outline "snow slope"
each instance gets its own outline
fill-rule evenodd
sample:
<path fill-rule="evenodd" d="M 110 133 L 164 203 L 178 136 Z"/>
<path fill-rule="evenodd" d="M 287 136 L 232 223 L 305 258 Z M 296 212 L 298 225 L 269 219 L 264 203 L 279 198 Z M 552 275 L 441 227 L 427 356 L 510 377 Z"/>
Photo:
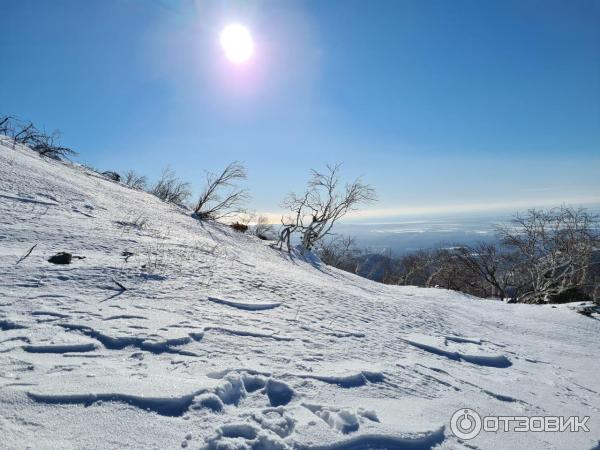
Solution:
<path fill-rule="evenodd" d="M 42 159 L 25 148 L 0 147 L 0 448 L 133 448 L 284 449 L 565 448 L 592 449 L 600 445 L 600 357 L 600 321 L 565 308 L 512 305 L 474 299 L 450 291 L 381 285 L 319 264 L 293 259 L 269 247 L 268 243 L 218 225 L 194 220 L 188 211 L 110 181 L 80 166 Z M 449 429 L 450 416 L 460 408 L 471 407 L 482 415 L 590 415 L 588 433 L 482 433 L 471 441 L 460 442 Z M 63 250 L 83 257 L 66 266 L 49 264 L 47 258 Z M 35 243 L 32 254 L 17 263 Z M 121 292 L 115 281 L 128 288 Z"/>

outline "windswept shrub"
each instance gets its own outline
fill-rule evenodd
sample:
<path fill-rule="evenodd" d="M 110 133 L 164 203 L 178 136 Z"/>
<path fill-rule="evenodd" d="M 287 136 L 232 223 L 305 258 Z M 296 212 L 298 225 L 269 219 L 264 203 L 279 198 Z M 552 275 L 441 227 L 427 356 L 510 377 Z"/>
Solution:
<path fill-rule="evenodd" d="M 160 178 L 150 191 L 154 195 L 167 203 L 182 204 L 191 196 L 190 184 L 182 181 L 176 177 L 175 171 L 168 167 L 163 170 Z"/>
<path fill-rule="evenodd" d="M 268 217 L 264 216 L 259 216 L 254 227 L 253 232 L 255 236 L 262 240 L 272 240 L 275 234 L 274 227 L 269 221 Z"/>
<path fill-rule="evenodd" d="M 134 189 L 142 190 L 146 189 L 147 185 L 147 177 L 142 175 L 137 174 L 134 170 L 129 170 L 122 178 L 124 183 L 128 186 Z"/>
<path fill-rule="evenodd" d="M 194 209 L 196 216 L 205 220 L 217 220 L 230 216 L 239 214 L 244 212 L 243 204 L 248 201 L 249 197 L 248 191 L 237 186 L 237 182 L 247 179 L 247 175 L 245 167 L 237 161 L 230 164 L 219 174 L 207 173 L 205 181 L 205 187 L 198 200 Z"/>
<path fill-rule="evenodd" d="M 36 152 L 41 156 L 58 160 L 67 159 L 78 154 L 74 150 L 59 144 L 61 135 L 60 131 L 56 130 L 50 134 L 40 130 L 31 122 L 24 122 L 12 116 L 0 116 L 0 135 L 4 135 L 11 138 L 13 145 L 18 144 L 27 146 Z"/>
<path fill-rule="evenodd" d="M 19 144 L 29 146 L 30 148 L 42 142 L 46 136 L 38 130 L 32 122 L 25 122 L 13 117 L 9 117 L 7 124 L 8 135 L 12 138 L 14 144 Z"/>
<path fill-rule="evenodd" d="M 130 217 L 126 219 L 114 222 L 119 225 L 126 228 L 132 228 L 136 229 L 141 230 L 147 227 L 148 222 L 148 218 L 140 214 L 136 216 Z"/>

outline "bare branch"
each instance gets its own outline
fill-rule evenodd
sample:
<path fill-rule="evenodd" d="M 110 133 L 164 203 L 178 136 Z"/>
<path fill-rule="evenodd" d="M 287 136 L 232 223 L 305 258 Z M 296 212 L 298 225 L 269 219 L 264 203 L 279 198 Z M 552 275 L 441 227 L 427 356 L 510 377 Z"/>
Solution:
<path fill-rule="evenodd" d="M 245 212 L 243 206 L 249 199 L 248 190 L 237 187 L 237 182 L 247 179 L 246 169 L 241 163 L 236 161 L 231 163 L 219 174 L 208 173 L 206 176 L 205 187 L 198 200 L 194 209 L 196 215 L 201 219 L 216 220 Z"/>
<path fill-rule="evenodd" d="M 37 243 L 33 245 L 24 256 L 21 257 L 16 263 L 16 265 L 20 264 L 20 263 L 28 257 L 29 257 L 32 252 L 38 244 L 39 243 Z"/>

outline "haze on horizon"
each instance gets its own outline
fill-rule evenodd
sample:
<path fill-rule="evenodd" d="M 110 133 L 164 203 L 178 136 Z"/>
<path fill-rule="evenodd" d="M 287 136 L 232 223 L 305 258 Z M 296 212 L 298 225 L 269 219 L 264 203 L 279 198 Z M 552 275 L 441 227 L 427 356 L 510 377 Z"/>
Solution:
<path fill-rule="evenodd" d="M 0 31 L 0 50 L 4 58 L 0 74 L 1 113 L 18 115 L 50 130 L 61 129 L 64 143 L 80 152 L 78 160 L 105 170 L 123 172 L 131 168 L 154 179 L 167 164 L 198 191 L 204 170 L 217 171 L 233 160 L 244 161 L 248 168 L 253 209 L 278 215 L 280 202 L 288 191 L 302 189 L 310 169 L 341 161 L 348 179 L 360 175 L 377 189 L 380 201 L 353 219 L 378 220 L 400 216 L 522 209 L 532 206 L 600 203 L 600 3 L 596 1 L 431 1 L 329 2 L 120 0 L 83 2 L 72 0 L 51 1 L 3 1 L 3 14 L 8 17 Z M 229 24 L 243 24 L 253 41 L 240 43 L 242 53 L 252 44 L 252 53 L 239 64 L 226 59 L 218 39 Z"/>

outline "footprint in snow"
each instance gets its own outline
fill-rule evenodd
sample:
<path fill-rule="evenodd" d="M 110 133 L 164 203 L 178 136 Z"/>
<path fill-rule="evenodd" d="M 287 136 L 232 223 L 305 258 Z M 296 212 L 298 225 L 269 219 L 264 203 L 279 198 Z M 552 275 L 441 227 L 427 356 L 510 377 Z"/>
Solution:
<path fill-rule="evenodd" d="M 361 408 L 357 410 L 346 408 L 339 408 L 316 405 L 304 404 L 305 407 L 318 417 L 320 418 L 331 428 L 345 434 L 351 433 L 356 431 L 360 428 L 360 424 L 366 419 L 372 422 L 379 422 L 376 413 L 373 411 L 368 411 Z"/>

